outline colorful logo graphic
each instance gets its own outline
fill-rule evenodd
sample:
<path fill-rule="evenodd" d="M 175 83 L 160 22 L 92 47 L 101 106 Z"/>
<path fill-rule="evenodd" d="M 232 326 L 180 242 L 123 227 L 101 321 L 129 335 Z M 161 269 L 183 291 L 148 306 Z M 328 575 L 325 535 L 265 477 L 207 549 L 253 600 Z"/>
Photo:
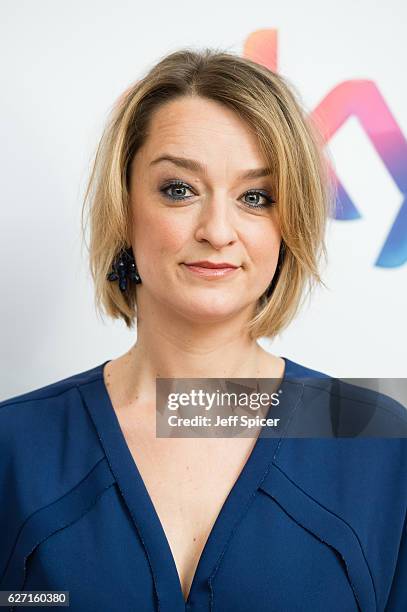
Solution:
<path fill-rule="evenodd" d="M 376 84 L 369 80 L 358 79 L 344 81 L 327 94 L 310 115 L 322 133 L 326 143 L 351 116 L 357 118 L 374 148 L 403 196 L 403 202 L 395 218 L 389 233 L 374 265 L 387 268 L 399 267 L 407 262 L 407 142 L 378 88 Z M 255 31 L 247 39 L 244 46 L 244 55 L 249 58 L 277 72 L 277 29 Z M 337 201 L 335 219 L 346 221 L 358 219 L 361 215 L 331 166 L 331 174 L 337 189 Z"/>

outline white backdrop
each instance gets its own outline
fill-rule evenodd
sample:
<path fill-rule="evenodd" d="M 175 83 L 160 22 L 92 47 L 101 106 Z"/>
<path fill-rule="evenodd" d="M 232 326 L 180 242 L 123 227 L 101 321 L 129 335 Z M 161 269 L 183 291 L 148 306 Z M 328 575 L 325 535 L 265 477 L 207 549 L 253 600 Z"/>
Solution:
<path fill-rule="evenodd" d="M 91 0 L 47 1 L 2 0 L 0 26 L 2 92 L 0 98 L 1 212 L 0 399 L 8 398 L 92 367 L 122 354 L 136 341 L 122 322 L 102 321 L 96 316 L 85 248 L 81 253 L 80 213 L 89 164 L 110 107 L 127 86 L 165 54 L 184 46 L 221 48 L 242 54 L 247 37 L 260 30 L 277 30 L 278 70 L 296 86 L 309 112 L 339 84 L 354 79 L 369 79 L 382 95 L 402 135 L 407 133 L 407 93 L 403 58 L 406 54 L 407 4 L 401 1 L 344 0 L 340 3 L 311 0 L 307 2 L 266 1 L 202 2 L 179 1 L 152 3 Z M 351 116 L 328 143 L 338 176 L 362 216 L 355 221 L 331 220 L 328 236 L 329 262 L 322 276 L 330 290 L 319 290 L 289 329 L 271 343 L 260 341 L 270 351 L 333 375 L 347 377 L 407 377 L 407 263 L 386 267 L 374 265 L 404 198 L 357 117 Z M 398 154 L 405 183 L 407 174 L 406 159 Z M 373 113 L 378 132 L 385 130 Z"/>

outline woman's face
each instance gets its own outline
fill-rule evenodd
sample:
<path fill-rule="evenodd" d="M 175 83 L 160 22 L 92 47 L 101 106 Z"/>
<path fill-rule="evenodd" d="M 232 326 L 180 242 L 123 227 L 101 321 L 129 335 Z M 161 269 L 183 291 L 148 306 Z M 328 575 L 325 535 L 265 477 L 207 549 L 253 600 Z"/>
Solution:
<path fill-rule="evenodd" d="M 134 158 L 131 168 L 130 193 L 132 220 L 132 245 L 142 284 L 138 286 L 142 305 L 149 299 L 160 303 L 193 321 L 220 321 L 247 310 L 248 319 L 252 316 L 256 302 L 272 280 L 276 268 L 281 237 L 278 221 L 274 186 L 269 175 L 249 178 L 243 176 L 248 170 L 259 170 L 266 165 L 259 151 L 255 137 L 237 114 L 214 101 L 198 97 L 184 97 L 167 103 L 154 113 L 147 139 Z M 236 269 L 213 272 L 187 267 L 190 263 L 203 261 L 235 265 Z"/>

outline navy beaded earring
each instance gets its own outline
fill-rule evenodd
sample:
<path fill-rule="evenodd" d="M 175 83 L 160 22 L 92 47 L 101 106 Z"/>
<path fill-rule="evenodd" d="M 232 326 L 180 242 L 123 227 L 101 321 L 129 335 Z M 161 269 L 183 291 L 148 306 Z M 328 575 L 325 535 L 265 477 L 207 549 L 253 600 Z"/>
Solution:
<path fill-rule="evenodd" d="M 119 281 L 119 287 L 122 292 L 127 291 L 127 284 L 128 280 L 132 281 L 138 284 L 142 282 L 137 269 L 132 248 L 131 246 L 125 249 L 122 249 L 112 264 L 111 272 L 107 276 L 108 281 Z"/>
<path fill-rule="evenodd" d="M 279 278 L 284 258 L 285 251 L 286 249 L 285 244 L 282 240 L 280 248 L 278 261 L 275 273 L 266 294 L 268 300 L 271 296 L 274 290 Z"/>

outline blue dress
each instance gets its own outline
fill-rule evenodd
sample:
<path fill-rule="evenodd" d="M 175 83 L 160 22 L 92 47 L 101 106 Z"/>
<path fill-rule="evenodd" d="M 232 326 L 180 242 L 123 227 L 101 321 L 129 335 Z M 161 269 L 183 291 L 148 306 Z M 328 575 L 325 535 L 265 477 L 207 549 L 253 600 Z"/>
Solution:
<path fill-rule="evenodd" d="M 316 432 L 328 414 L 333 429 L 339 425 L 331 415 L 347 383 L 328 391 L 327 385 L 337 380 L 285 358 L 286 368 L 281 387 L 287 391 L 287 420 L 295 434 L 259 435 L 250 455 L 216 519 L 198 563 L 187 601 L 185 603 L 174 559 L 157 514 L 124 437 L 103 380 L 103 364 L 47 386 L 0 402 L 0 590 L 69 591 L 70 610 L 77 612 L 187 612 L 407 612 L 407 437 L 299 437 L 298 431 L 312 422 Z M 403 423 L 405 407 L 384 395 L 375 394 L 378 418 Z M 352 395 L 353 405 L 368 406 L 374 390 Z M 317 405 L 321 396 L 330 403 Z"/>

